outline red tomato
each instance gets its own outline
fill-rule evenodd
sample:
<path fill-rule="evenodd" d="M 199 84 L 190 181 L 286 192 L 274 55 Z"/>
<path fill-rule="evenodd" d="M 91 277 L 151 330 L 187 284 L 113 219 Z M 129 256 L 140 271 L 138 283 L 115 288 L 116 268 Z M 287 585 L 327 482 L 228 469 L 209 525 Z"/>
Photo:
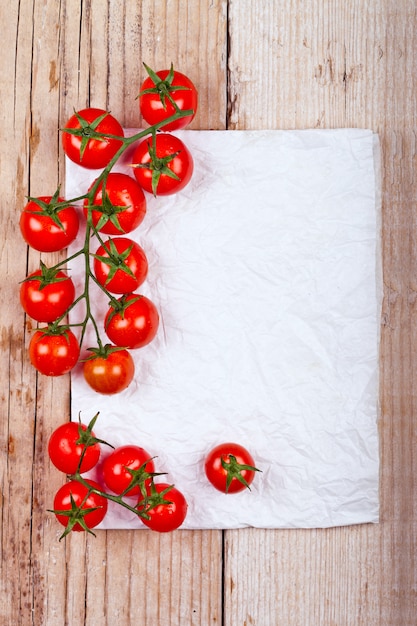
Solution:
<path fill-rule="evenodd" d="M 75 238 L 79 229 L 79 217 L 74 207 L 70 206 L 63 208 L 59 208 L 56 203 L 63 203 L 64 199 L 59 197 L 51 196 L 40 196 L 41 197 L 29 201 L 25 206 L 20 217 L 20 228 L 23 238 L 30 247 L 42 252 L 50 252 L 62 250 L 67 247 Z"/>
<path fill-rule="evenodd" d="M 111 306 L 106 315 L 104 323 L 105 331 L 110 340 L 116 345 L 131 349 L 140 348 L 150 343 L 156 335 L 159 324 L 159 314 L 154 304 L 147 297 L 137 294 L 129 294 L 119 299 L 120 308 L 116 308 Z"/>
<path fill-rule="evenodd" d="M 146 200 L 142 189 L 132 177 L 121 173 L 109 173 L 105 185 L 105 190 L 103 195 L 103 182 L 99 184 L 93 198 L 91 215 L 93 226 L 99 231 L 107 234 L 116 235 L 130 232 L 137 228 L 144 219 L 146 212 Z M 84 202 L 84 215 L 88 216 L 88 201 L 87 198 Z M 89 190 L 89 192 L 96 182 L 94 181 Z"/>
<path fill-rule="evenodd" d="M 192 114 L 160 127 L 164 130 L 172 130 L 184 128 L 194 119 L 197 110 L 198 102 L 198 95 L 196 87 L 190 79 L 182 73 L 174 70 L 172 66 L 170 70 L 162 70 L 155 73 L 145 65 L 145 67 L 149 75 L 142 84 L 139 96 L 140 111 L 144 119 L 149 125 L 153 125 L 167 119 L 175 114 L 176 110 L 170 99 L 175 102 L 176 106 L 182 111 L 193 110 Z"/>
<path fill-rule="evenodd" d="M 56 330 L 44 329 L 37 330 L 32 337 L 29 346 L 29 354 L 32 365 L 41 373 L 48 376 L 58 376 L 69 372 L 76 364 L 78 360 L 80 352 L 80 347 L 77 339 L 73 333 L 67 328 L 63 327 Z"/>
<path fill-rule="evenodd" d="M 141 512 L 145 512 L 150 518 L 140 517 L 141 521 L 148 527 L 153 530 L 159 532 L 170 532 L 180 527 L 184 521 L 186 517 L 188 506 L 184 495 L 177 489 L 173 486 L 166 483 L 152 483 L 148 493 L 145 505 L 143 496 L 140 497 L 137 508 Z"/>
<path fill-rule="evenodd" d="M 69 118 L 62 135 L 62 144 L 66 156 L 75 163 L 89 169 L 100 169 L 105 167 L 116 154 L 123 142 L 113 137 L 124 137 L 123 129 L 119 122 L 107 111 L 97 108 L 87 108 L 79 111 Z M 101 133 L 110 137 L 91 138 L 94 133 Z"/>
<path fill-rule="evenodd" d="M 100 456 L 101 451 L 99 443 L 95 439 L 94 433 L 89 431 L 86 425 L 74 422 L 69 422 L 61 425 L 53 431 L 49 439 L 48 446 L 48 453 L 51 461 L 57 469 L 69 475 L 75 474 L 77 470 L 81 473 L 87 472 L 97 464 Z M 92 445 L 85 445 L 90 441 Z M 82 454 L 83 456 L 81 464 L 80 463 Z"/>
<path fill-rule="evenodd" d="M 35 320 L 41 322 L 52 322 L 64 315 L 68 308 L 74 300 L 75 296 L 75 290 L 73 282 L 64 272 L 56 270 L 51 270 L 42 265 L 42 267 L 29 275 L 25 281 L 21 284 L 20 291 L 20 301 L 23 308 L 27 314 Z"/>
<path fill-rule="evenodd" d="M 254 467 L 254 461 L 250 453 L 241 445 L 234 443 L 223 443 L 213 448 L 207 456 L 205 462 L 205 472 L 208 479 L 215 488 L 224 493 L 236 493 L 242 491 L 252 483 L 256 471 L 261 471 Z"/>
<path fill-rule="evenodd" d="M 107 512 L 108 506 L 107 499 L 102 495 L 92 492 L 83 484 L 75 480 L 73 480 L 64 484 L 57 492 L 54 499 L 54 512 L 57 520 L 69 531 L 82 531 L 93 528 L 99 524 L 104 518 Z M 87 480 L 86 481 L 90 487 L 101 491 L 101 487 L 95 481 Z M 85 511 L 89 509 L 95 509 L 88 512 Z"/>
<path fill-rule="evenodd" d="M 140 286 L 146 278 L 148 271 L 148 264 L 146 256 L 142 248 L 135 242 L 128 238 L 121 237 L 117 238 L 111 238 L 98 248 L 94 256 L 94 273 L 99 283 L 105 287 L 111 293 L 123 294 L 132 292 Z"/>
<path fill-rule="evenodd" d="M 151 479 L 150 474 L 155 472 L 154 463 L 149 454 L 141 447 L 134 445 L 125 445 L 117 448 L 106 458 L 102 466 L 103 479 L 107 487 L 116 494 L 122 494 L 126 496 L 139 496 L 141 492 L 141 486 L 144 490 L 149 485 Z M 134 487 L 129 489 L 133 481 Z"/>
<path fill-rule="evenodd" d="M 135 370 L 134 362 L 130 354 L 127 350 L 119 349 L 115 349 L 114 346 L 106 346 L 103 355 L 98 349 L 89 359 L 84 362 L 83 369 L 84 378 L 91 388 L 99 393 L 109 395 L 121 392 L 129 386 L 133 379 Z"/>
<path fill-rule="evenodd" d="M 194 166 L 192 156 L 185 144 L 178 138 L 168 133 L 158 133 L 155 137 L 155 150 L 152 137 L 144 140 L 136 147 L 131 160 L 134 174 L 140 186 L 146 191 L 155 195 L 168 195 L 176 193 L 185 187 L 191 179 Z"/>

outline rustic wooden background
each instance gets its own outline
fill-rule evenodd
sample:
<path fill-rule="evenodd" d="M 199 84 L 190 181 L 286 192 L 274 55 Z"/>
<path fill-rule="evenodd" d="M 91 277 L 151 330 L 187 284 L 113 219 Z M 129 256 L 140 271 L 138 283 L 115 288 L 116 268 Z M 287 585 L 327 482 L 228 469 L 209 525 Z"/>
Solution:
<path fill-rule="evenodd" d="M 417 597 L 416 534 L 417 530 L 416 357 L 416 226 L 417 194 L 416 151 L 417 16 L 415 0 L 114 0 L 9 0 L 1 3 L 0 112 L 0 234 L 1 372 L 0 471 L 1 551 L 0 624 L 6 626 L 128 626 L 133 623 L 148 626 L 416 626 Z M 64 170 L 58 131 L 74 109 L 89 105 L 109 108 L 125 126 L 139 126 L 136 95 L 143 76 L 142 61 L 157 69 L 173 63 L 196 81 L 200 94 L 200 106 L 193 129 L 265 129 L 368 127 L 380 133 L 383 158 L 383 212 L 382 235 L 385 292 L 381 328 L 380 390 L 381 480 L 381 524 L 321 530 L 178 531 L 165 537 L 149 531 L 102 531 L 94 538 L 78 533 L 59 543 L 60 527 L 46 510 L 63 478 L 49 464 L 44 447 L 52 429 L 69 417 L 69 378 L 53 380 L 37 377 L 26 356 L 29 325 L 18 305 L 18 281 L 39 264 L 39 255 L 28 251 L 19 234 L 18 217 L 26 196 L 53 192 L 63 180 Z"/>

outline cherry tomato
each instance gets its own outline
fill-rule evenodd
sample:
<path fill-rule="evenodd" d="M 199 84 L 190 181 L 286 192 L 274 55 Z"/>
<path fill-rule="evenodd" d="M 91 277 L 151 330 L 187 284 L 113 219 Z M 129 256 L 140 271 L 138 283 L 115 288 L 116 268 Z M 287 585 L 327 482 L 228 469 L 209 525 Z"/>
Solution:
<path fill-rule="evenodd" d="M 197 110 L 198 102 L 198 95 L 196 87 L 190 79 L 182 73 L 175 70 L 171 66 L 170 70 L 162 70 L 155 73 L 150 68 L 144 65 L 149 75 L 143 82 L 139 96 L 140 111 L 142 116 L 149 125 L 153 125 L 167 119 L 175 114 L 176 110 L 170 99 L 174 101 L 178 108 L 182 111 L 192 110 L 193 113 L 161 127 L 164 130 L 172 130 L 184 128 L 194 119 Z"/>
<path fill-rule="evenodd" d="M 117 152 L 122 145 L 122 141 L 113 137 L 124 137 L 123 129 L 119 122 L 108 112 L 102 109 L 90 107 L 79 111 L 70 117 L 62 134 L 62 144 L 66 156 L 75 163 L 89 169 L 100 169 L 105 167 Z M 94 138 L 94 132 L 109 136 L 110 137 Z M 80 133 L 75 135 L 74 130 Z M 66 132 L 68 130 L 73 132 Z"/>
<path fill-rule="evenodd" d="M 76 364 L 78 360 L 80 352 L 80 347 L 77 339 L 70 329 L 64 328 L 58 328 L 58 330 L 41 329 L 36 331 L 32 337 L 29 346 L 29 355 L 32 365 L 41 373 L 48 376 L 58 376 L 69 372 Z"/>
<path fill-rule="evenodd" d="M 137 294 L 128 294 L 119 299 L 120 308 L 116 308 L 111 306 L 106 315 L 104 323 L 105 331 L 110 340 L 116 345 L 131 349 L 141 348 L 150 343 L 156 335 L 159 324 L 159 314 L 154 304 L 147 297 Z"/>
<path fill-rule="evenodd" d="M 107 512 L 108 506 L 107 499 L 102 495 L 92 492 L 89 493 L 89 488 L 75 479 L 64 484 L 57 492 L 54 499 L 54 512 L 57 520 L 69 530 L 77 531 L 77 532 L 86 530 L 83 524 L 89 529 L 93 528 L 99 524 L 104 518 Z M 91 488 L 102 491 L 100 485 L 94 481 L 90 480 L 85 480 Z M 94 509 L 89 512 L 83 513 L 86 509 Z M 74 511 L 76 507 L 80 507 L 80 511 Z M 76 519 L 70 519 L 76 516 Z"/>
<path fill-rule="evenodd" d="M 147 514 L 149 518 L 140 517 L 141 521 L 148 527 L 153 530 L 159 532 L 170 532 L 180 527 L 184 521 L 186 517 L 188 506 L 184 495 L 177 489 L 173 486 L 166 483 L 152 483 L 150 489 L 148 489 L 148 499 L 145 505 L 143 496 L 139 497 L 138 510 Z"/>
<path fill-rule="evenodd" d="M 223 443 L 213 448 L 207 456 L 205 460 L 205 472 L 208 479 L 215 488 L 224 493 L 235 493 L 240 492 L 249 487 L 253 480 L 256 472 L 258 469 L 254 467 L 254 460 L 249 451 L 239 444 L 233 443 Z"/>
<path fill-rule="evenodd" d="M 94 273 L 99 283 L 105 287 L 111 293 L 123 294 L 132 292 L 140 286 L 146 278 L 148 271 L 148 263 L 145 253 L 139 244 L 128 238 L 122 237 L 108 239 L 101 247 L 100 245 L 94 256 Z"/>
<path fill-rule="evenodd" d="M 49 252 L 58 251 L 68 247 L 71 242 L 75 239 L 79 229 L 79 219 L 77 211 L 71 206 L 60 208 L 57 204 L 65 202 L 63 198 L 52 196 L 40 196 L 41 197 L 29 201 L 25 206 L 21 214 L 19 223 L 22 236 L 28 245 L 37 250 L 43 252 Z"/>
<path fill-rule="evenodd" d="M 123 349 L 115 349 L 114 346 L 106 346 L 103 355 L 99 350 L 90 358 L 84 362 L 83 369 L 84 378 L 91 388 L 99 393 L 109 395 L 118 393 L 126 389 L 133 380 L 135 369 L 134 362 L 129 352 Z"/>
<path fill-rule="evenodd" d="M 105 184 L 104 195 L 102 181 L 98 186 L 93 198 L 91 215 L 94 227 L 101 232 L 108 234 L 115 235 L 131 232 L 139 226 L 146 214 L 146 200 L 142 189 L 132 177 L 122 173 L 109 173 Z M 84 215 L 88 216 L 88 201 L 87 198 L 84 202 Z M 89 192 L 96 182 L 94 181 L 89 190 Z"/>
<path fill-rule="evenodd" d="M 108 488 L 118 495 L 122 494 L 130 497 L 141 495 L 141 485 L 145 491 L 151 480 L 149 475 L 155 472 L 154 463 L 147 451 L 142 447 L 135 445 L 125 445 L 117 448 L 104 460 L 102 467 L 103 480 Z M 129 488 L 133 481 L 136 483 L 130 490 Z"/>
<path fill-rule="evenodd" d="M 142 140 L 134 151 L 131 162 L 134 174 L 140 186 L 146 191 L 155 195 L 168 195 L 176 193 L 185 187 L 191 179 L 194 166 L 192 156 L 185 144 L 178 138 L 168 133 L 158 133 L 155 137 L 155 147 L 152 137 Z"/>
<path fill-rule="evenodd" d="M 73 282 L 64 272 L 56 270 L 50 270 L 43 265 L 42 267 L 29 275 L 25 281 L 21 284 L 20 291 L 20 301 L 23 308 L 27 314 L 35 320 L 41 322 L 52 322 L 63 315 L 74 300 L 75 296 L 75 290 Z"/>
<path fill-rule="evenodd" d="M 48 446 L 48 453 L 51 461 L 57 469 L 69 475 L 74 474 L 78 469 L 80 473 L 86 472 L 93 468 L 97 464 L 100 457 L 101 449 L 97 441 L 91 445 L 86 446 L 86 442 L 95 438 L 94 433 L 89 431 L 86 425 L 75 422 L 69 422 L 61 425 L 53 431 L 49 439 Z M 81 464 L 80 461 L 82 454 L 83 456 Z"/>

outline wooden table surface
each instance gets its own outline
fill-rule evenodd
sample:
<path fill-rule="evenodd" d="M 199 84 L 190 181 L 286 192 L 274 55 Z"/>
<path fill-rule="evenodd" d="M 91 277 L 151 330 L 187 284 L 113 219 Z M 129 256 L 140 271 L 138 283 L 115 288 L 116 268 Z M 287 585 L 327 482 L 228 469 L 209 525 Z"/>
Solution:
<path fill-rule="evenodd" d="M 6 626 L 106 626 L 212 626 L 415 626 L 417 622 L 417 572 L 416 555 L 417 508 L 416 381 L 416 330 L 417 258 L 414 232 L 417 206 L 416 111 L 417 14 L 415 0 L 137 0 L 11 0 L 0 4 L 2 31 L 0 125 L 1 299 L 1 481 L 1 583 L 0 624 Z M 384 281 L 380 360 L 381 518 L 380 524 L 316 530 L 288 530 L 178 531 L 164 536 L 148 531 L 101 531 L 96 538 L 78 532 L 59 543 L 60 527 L 47 511 L 63 478 L 49 463 L 44 447 L 53 428 L 69 418 L 70 376 L 54 379 L 37 376 L 26 357 L 31 324 L 18 305 L 18 281 L 39 265 L 39 254 L 28 250 L 19 233 L 18 217 L 27 197 L 53 192 L 64 179 L 64 165 L 58 130 L 74 110 L 89 105 L 110 109 L 125 126 L 140 126 L 136 96 L 144 75 L 142 61 L 157 69 L 173 64 L 196 80 L 201 102 L 192 129 L 273 129 L 367 127 L 380 134 L 383 160 L 382 233 Z"/>

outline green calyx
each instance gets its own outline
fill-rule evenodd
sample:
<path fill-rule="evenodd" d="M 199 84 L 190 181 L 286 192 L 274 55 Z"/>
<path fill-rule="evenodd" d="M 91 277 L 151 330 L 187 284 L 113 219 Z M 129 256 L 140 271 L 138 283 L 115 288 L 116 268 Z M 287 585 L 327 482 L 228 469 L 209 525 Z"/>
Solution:
<path fill-rule="evenodd" d="M 96 226 L 95 225 L 95 230 L 99 231 L 102 228 L 109 222 L 112 223 L 122 234 L 124 231 L 121 226 L 118 218 L 118 214 L 128 209 L 129 205 L 118 206 L 113 204 L 110 200 L 109 196 L 106 191 L 103 191 L 101 204 L 87 204 L 88 215 L 93 210 L 101 214 Z"/>
<path fill-rule="evenodd" d="M 129 485 L 120 495 L 120 497 L 127 495 L 134 487 L 138 486 L 143 499 L 144 498 L 147 499 L 147 482 L 153 484 L 153 477 L 163 475 L 165 474 L 161 472 L 148 472 L 146 469 L 146 465 L 154 458 L 150 458 L 141 465 L 137 470 L 124 466 L 124 469 L 133 477 Z"/>
<path fill-rule="evenodd" d="M 156 134 L 153 134 L 152 143 L 149 141 L 147 142 L 150 161 L 146 163 L 133 164 L 132 167 L 136 168 L 149 169 L 152 173 L 152 188 L 153 194 L 156 198 L 159 181 L 162 175 L 167 176 L 175 180 L 181 180 L 168 166 L 180 153 L 180 150 L 163 157 L 158 157 L 156 149 Z"/>
<path fill-rule="evenodd" d="M 236 457 L 230 453 L 228 456 L 229 460 L 227 461 L 223 458 L 221 458 L 221 464 L 224 470 L 225 469 L 227 474 L 226 479 L 226 492 L 227 494 L 231 483 L 233 479 L 236 479 L 244 485 L 250 490 L 250 486 L 242 474 L 242 471 L 246 470 L 249 471 L 261 471 L 253 466 L 245 464 L 238 463 Z"/>
<path fill-rule="evenodd" d="M 87 348 L 87 351 L 91 353 L 90 356 L 81 361 L 83 362 L 91 360 L 98 358 L 102 358 L 106 359 L 111 354 L 118 351 L 124 350 L 125 348 L 109 344 L 105 344 L 98 347 L 93 347 Z"/>
<path fill-rule="evenodd" d="M 121 298 L 117 300 L 113 299 L 109 303 L 112 309 L 107 318 L 106 323 L 106 329 L 112 319 L 116 315 L 120 315 L 121 318 L 124 319 L 124 315 L 127 308 L 132 305 L 136 302 L 144 297 L 144 296 L 137 294 L 124 294 Z"/>
<path fill-rule="evenodd" d="M 171 64 L 169 72 L 165 79 L 161 79 L 150 67 L 143 63 L 144 66 L 148 74 L 155 86 L 152 88 L 146 89 L 140 92 L 138 97 L 148 94 L 158 94 L 164 109 L 166 109 L 166 100 L 168 99 L 177 111 L 178 107 L 177 105 L 170 95 L 172 92 L 179 91 L 189 90 L 190 88 L 186 86 L 172 85 L 174 77 L 174 70 L 172 62 Z"/>
<path fill-rule="evenodd" d="M 101 121 L 110 113 L 107 111 L 100 115 L 91 122 L 89 122 L 82 117 L 78 112 L 74 110 L 74 113 L 80 125 L 80 128 L 67 128 L 61 129 L 65 132 L 77 136 L 81 138 L 80 153 L 80 160 L 81 162 L 89 140 L 94 139 L 100 141 L 106 141 L 107 137 L 96 130 Z"/>
<path fill-rule="evenodd" d="M 68 333 L 70 330 L 70 326 L 66 324 L 60 324 L 59 319 L 54 322 L 49 323 L 47 327 L 35 329 L 43 335 L 50 336 L 64 336 L 69 344 L 70 340 Z"/>
<path fill-rule="evenodd" d="M 138 509 L 142 518 L 149 519 L 148 512 L 153 509 L 160 505 L 166 506 L 173 503 L 165 497 L 172 489 L 175 485 L 170 485 L 164 489 L 162 491 L 158 492 L 153 481 L 152 481 L 148 490 L 144 496 L 144 501 L 139 503 Z"/>
<path fill-rule="evenodd" d="M 71 203 L 64 201 L 59 201 L 60 187 L 58 187 L 54 194 L 48 202 L 39 198 L 28 196 L 27 200 L 35 204 L 39 207 L 39 210 L 29 212 L 37 215 L 42 214 L 50 217 L 53 221 L 61 230 L 65 229 L 59 217 L 58 213 L 65 208 L 69 207 Z"/>
<path fill-rule="evenodd" d="M 39 290 L 43 289 L 48 285 L 61 282 L 68 280 L 68 276 L 58 276 L 58 274 L 61 270 L 57 269 L 56 267 L 48 268 L 41 259 L 40 263 L 40 267 L 41 273 L 39 274 L 29 276 L 24 279 L 22 283 L 26 282 L 30 282 L 34 281 L 39 282 Z"/>
<path fill-rule="evenodd" d="M 101 444 L 109 446 L 112 448 L 115 448 L 105 440 L 96 438 L 92 432 L 99 415 L 98 411 L 95 416 L 91 420 L 85 429 L 82 428 L 81 417 L 81 413 L 79 413 L 79 422 L 78 431 L 79 437 L 76 442 L 77 445 L 82 445 L 86 448 L 93 446 L 97 444 Z M 80 459 L 79 466 L 80 468 L 85 452 L 84 450 Z"/>
<path fill-rule="evenodd" d="M 135 278 L 134 274 L 125 262 L 129 255 L 133 247 L 133 244 L 129 246 L 125 251 L 119 252 L 113 240 L 109 238 L 107 250 L 109 256 L 103 256 L 95 254 L 92 256 L 109 267 L 109 272 L 106 279 L 105 284 L 106 285 L 110 282 L 118 270 L 121 270 L 131 277 Z"/>
<path fill-rule="evenodd" d="M 77 505 L 71 492 L 70 497 L 71 508 L 63 510 L 48 509 L 48 511 L 57 515 L 68 517 L 68 521 L 64 531 L 59 539 L 60 541 L 73 530 L 74 526 L 78 524 L 87 532 L 95 536 L 95 533 L 89 528 L 84 519 L 86 515 L 98 509 L 99 507 L 82 508 L 83 502 L 81 505 Z M 90 492 L 88 492 L 84 500 L 86 500 Z"/>

